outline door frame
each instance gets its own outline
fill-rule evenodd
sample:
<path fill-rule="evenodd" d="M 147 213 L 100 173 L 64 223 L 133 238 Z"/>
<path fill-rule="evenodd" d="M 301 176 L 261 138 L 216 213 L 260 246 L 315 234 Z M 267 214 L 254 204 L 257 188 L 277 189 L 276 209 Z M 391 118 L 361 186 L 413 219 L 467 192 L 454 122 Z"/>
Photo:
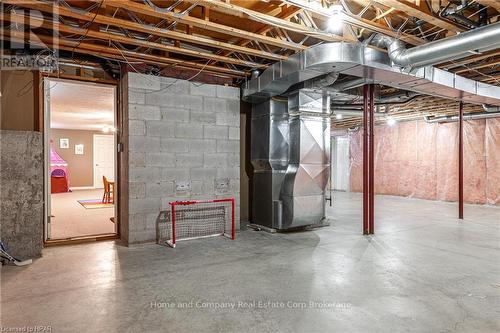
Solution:
<path fill-rule="evenodd" d="M 49 73 L 45 73 L 39 72 L 39 78 L 41 83 L 39 86 L 39 101 L 40 121 L 43 121 L 43 127 L 44 155 L 44 213 L 43 224 L 44 246 L 62 245 L 116 239 L 121 239 L 120 230 L 121 211 L 120 208 L 120 184 L 119 180 L 120 172 L 120 163 L 118 132 L 122 130 L 121 122 L 123 110 L 119 100 L 120 92 L 120 86 L 119 81 L 67 75 L 60 73 L 56 76 Z M 61 81 L 102 86 L 114 86 L 114 121 L 116 130 L 114 134 L 115 146 L 115 181 L 117 185 L 115 196 L 114 219 L 115 229 L 115 233 L 109 234 L 90 235 L 65 239 L 49 239 L 50 231 L 50 179 L 49 175 L 50 165 L 50 104 L 46 105 L 50 96 L 50 81 Z"/>
<path fill-rule="evenodd" d="M 107 137 L 112 136 L 114 140 L 114 145 L 113 149 L 116 150 L 116 141 L 115 134 L 113 133 L 111 134 L 93 134 L 93 155 L 92 153 L 93 161 L 93 187 L 95 188 L 99 188 L 95 185 L 99 185 L 96 182 L 96 178 L 95 176 L 96 172 L 96 168 L 95 159 L 96 161 L 95 154 L 96 150 L 95 147 L 96 137 Z M 116 181 L 117 172 L 116 161 L 116 157 L 115 155 L 114 164 L 114 174 L 113 176 Z"/>

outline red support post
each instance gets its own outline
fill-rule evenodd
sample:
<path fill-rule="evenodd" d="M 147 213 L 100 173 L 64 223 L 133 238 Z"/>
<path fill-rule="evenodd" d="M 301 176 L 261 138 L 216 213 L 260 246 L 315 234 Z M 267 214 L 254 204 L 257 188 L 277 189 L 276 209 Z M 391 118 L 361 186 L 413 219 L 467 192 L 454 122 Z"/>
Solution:
<path fill-rule="evenodd" d="M 458 171 L 458 184 L 459 190 L 458 188 L 459 214 L 459 219 L 463 219 L 464 213 L 464 195 L 463 186 L 464 188 L 463 181 L 463 168 L 464 170 L 463 163 L 463 103 L 462 100 L 459 104 L 459 146 L 458 159 L 459 157 L 458 166 L 459 166 Z"/>
<path fill-rule="evenodd" d="M 374 145 L 374 125 L 375 121 L 374 108 L 375 108 L 374 101 L 374 95 L 375 85 L 371 83 L 369 91 L 369 155 L 369 234 L 374 234 L 374 195 L 374 156 L 375 152 Z"/>
<path fill-rule="evenodd" d="M 171 204 L 171 213 L 172 231 L 172 246 L 175 247 L 176 239 L 176 231 L 175 214 L 175 203 Z"/>
<path fill-rule="evenodd" d="M 369 109 L 369 85 L 364 85 L 363 90 L 363 234 L 369 234 L 369 174 L 368 170 L 369 156 L 369 144 L 368 125 Z"/>
<path fill-rule="evenodd" d="M 234 240 L 235 238 L 235 200 L 233 197 L 231 200 L 231 206 L 232 212 L 231 217 L 232 215 L 232 222 L 231 220 L 232 225 L 231 232 L 231 239 Z"/>

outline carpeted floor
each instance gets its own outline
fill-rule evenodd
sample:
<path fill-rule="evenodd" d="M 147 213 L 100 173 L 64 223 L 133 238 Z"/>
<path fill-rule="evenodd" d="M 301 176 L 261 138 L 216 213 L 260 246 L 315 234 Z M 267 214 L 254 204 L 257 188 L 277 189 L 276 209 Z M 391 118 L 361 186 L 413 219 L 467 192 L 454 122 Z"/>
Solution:
<path fill-rule="evenodd" d="M 53 215 L 51 222 L 51 239 L 61 239 L 84 236 L 102 234 L 114 233 L 115 224 L 110 221 L 110 218 L 114 216 L 114 207 L 91 209 L 85 209 L 77 200 L 85 200 L 102 198 L 103 189 L 96 189 L 94 190 L 75 190 L 72 192 L 51 194 L 51 215 Z"/>

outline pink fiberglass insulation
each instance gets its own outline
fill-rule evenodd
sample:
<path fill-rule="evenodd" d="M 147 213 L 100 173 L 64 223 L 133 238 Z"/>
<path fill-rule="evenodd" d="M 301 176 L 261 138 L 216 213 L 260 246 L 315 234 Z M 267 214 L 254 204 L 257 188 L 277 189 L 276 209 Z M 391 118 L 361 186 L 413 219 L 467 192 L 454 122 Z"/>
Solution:
<path fill-rule="evenodd" d="M 458 200 L 458 123 L 427 123 L 423 121 L 400 122 L 394 126 L 376 126 L 375 131 L 375 190 L 377 194 L 398 195 L 431 200 L 454 201 Z M 500 118 L 464 121 L 464 199 L 467 203 L 500 205 Z M 362 192 L 362 130 L 350 134 L 350 185 L 351 191 Z"/>
<path fill-rule="evenodd" d="M 486 167 L 487 177 L 486 192 L 487 204 L 500 205 L 500 118 L 492 118 L 487 120 L 485 132 L 485 145 Z"/>

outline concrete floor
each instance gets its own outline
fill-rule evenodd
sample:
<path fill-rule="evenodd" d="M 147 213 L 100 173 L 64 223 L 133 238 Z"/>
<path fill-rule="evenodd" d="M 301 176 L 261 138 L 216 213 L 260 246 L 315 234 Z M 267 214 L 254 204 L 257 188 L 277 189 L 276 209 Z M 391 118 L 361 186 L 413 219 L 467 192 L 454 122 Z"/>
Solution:
<path fill-rule="evenodd" d="M 205 239 L 181 243 L 174 249 L 151 245 L 126 248 L 107 242 L 44 249 L 44 256 L 25 268 L 3 267 L 1 277 L 2 304 L 1 315 L 3 327 L 50 325 L 53 332 L 365 332 L 500 332 L 500 207 L 466 206 L 464 222 L 456 220 L 456 204 L 389 197 L 377 197 L 376 235 L 372 237 L 361 236 L 361 196 L 336 193 L 334 207 L 328 209 L 332 220 L 331 226 L 312 231 L 278 234 L 250 231 L 239 232 L 236 241 L 220 238 Z M 237 302 L 275 302 L 268 308 L 245 306 Z M 235 309 L 207 308 L 208 304 L 223 304 L 234 301 Z M 310 300 L 334 307 L 326 310 L 309 306 Z M 194 308 L 181 308 L 179 304 L 191 304 Z"/>

